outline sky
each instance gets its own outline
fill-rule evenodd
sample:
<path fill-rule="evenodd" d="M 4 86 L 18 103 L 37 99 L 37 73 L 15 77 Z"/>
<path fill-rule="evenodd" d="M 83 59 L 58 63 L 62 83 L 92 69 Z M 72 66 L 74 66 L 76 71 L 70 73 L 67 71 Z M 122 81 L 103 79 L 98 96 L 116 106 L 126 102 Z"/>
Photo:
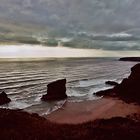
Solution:
<path fill-rule="evenodd" d="M 106 50 L 88 49 L 80 49 L 61 47 L 42 47 L 39 45 L 3 45 L 4 46 L 0 46 L 0 60 L 4 61 L 3 60 L 5 59 L 9 61 L 13 60 L 13 59 L 18 61 L 19 60 L 28 60 L 29 58 L 33 60 L 39 60 L 45 58 L 64 58 L 68 57 L 69 58 L 86 57 L 121 57 L 130 56 L 130 57 L 134 56 L 138 56 L 139 54 L 139 52 L 137 51 L 114 51 Z"/>
<path fill-rule="evenodd" d="M 4 26 L 11 21 L 13 23 L 18 25 L 22 24 L 23 25 L 28 23 L 32 25 L 39 25 L 43 27 L 53 28 L 58 29 L 63 29 L 71 31 L 84 31 L 92 33 L 91 38 L 93 39 L 94 43 L 99 49 L 116 50 L 140 50 L 140 19 L 140 0 L 0 0 L 0 30 L 1 28 L 1 23 L 4 22 Z"/>
<path fill-rule="evenodd" d="M 57 26 L 58 23 L 60 25 L 59 26 L 80 27 L 84 29 L 88 29 L 88 26 L 97 32 L 115 32 L 127 30 L 135 28 L 140 28 L 140 0 L 0 0 L 0 17 L 3 18 L 9 18 L 16 21 L 35 22 L 39 23 L 52 25 Z"/>

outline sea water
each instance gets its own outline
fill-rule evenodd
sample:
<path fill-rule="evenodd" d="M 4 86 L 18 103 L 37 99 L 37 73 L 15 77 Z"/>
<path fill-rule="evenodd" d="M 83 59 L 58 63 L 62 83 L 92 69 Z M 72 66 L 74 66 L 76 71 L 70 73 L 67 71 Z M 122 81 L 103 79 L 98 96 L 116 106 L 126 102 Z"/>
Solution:
<path fill-rule="evenodd" d="M 137 63 L 133 62 L 128 62 L 118 61 L 118 58 L 69 58 L 49 59 L 45 59 L 36 61 L 26 61 L 0 62 L 0 92 L 5 91 L 12 100 L 12 102 L 7 105 L 0 106 L 1 107 L 11 108 L 14 109 L 18 108 L 23 109 L 30 112 L 34 112 L 42 115 L 46 115 L 62 107 L 66 100 L 56 101 L 52 101 L 44 102 L 40 100 L 43 95 L 47 93 L 47 84 L 58 79 L 67 78 L 67 85 L 66 83 L 67 88 L 68 102 L 79 102 L 89 100 L 97 100 L 101 98 L 95 96 L 93 93 L 105 89 L 112 87 L 104 84 L 106 80 L 112 80 L 120 83 L 122 79 L 130 74 L 130 68 Z"/>

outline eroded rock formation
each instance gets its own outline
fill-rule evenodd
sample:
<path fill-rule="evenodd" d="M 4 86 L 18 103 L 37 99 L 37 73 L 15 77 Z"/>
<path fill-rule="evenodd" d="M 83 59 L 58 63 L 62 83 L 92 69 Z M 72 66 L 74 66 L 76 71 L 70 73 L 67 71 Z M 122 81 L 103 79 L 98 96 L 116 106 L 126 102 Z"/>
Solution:
<path fill-rule="evenodd" d="M 0 95 L 0 105 L 3 105 L 8 103 L 12 100 L 9 98 L 8 98 L 7 94 L 3 91 Z"/>
<path fill-rule="evenodd" d="M 58 80 L 51 83 L 47 85 L 47 94 L 42 96 L 41 100 L 45 101 L 50 100 L 59 100 L 67 98 L 66 91 L 66 79 L 60 79 L 62 80 Z"/>
<path fill-rule="evenodd" d="M 114 87 L 114 88 L 102 91 L 100 91 L 94 94 L 101 96 L 101 95 L 110 96 L 115 96 L 119 97 L 128 102 L 135 102 L 140 103 L 140 63 L 137 64 L 131 68 L 131 73 L 129 77 L 122 80 L 122 82 Z"/>

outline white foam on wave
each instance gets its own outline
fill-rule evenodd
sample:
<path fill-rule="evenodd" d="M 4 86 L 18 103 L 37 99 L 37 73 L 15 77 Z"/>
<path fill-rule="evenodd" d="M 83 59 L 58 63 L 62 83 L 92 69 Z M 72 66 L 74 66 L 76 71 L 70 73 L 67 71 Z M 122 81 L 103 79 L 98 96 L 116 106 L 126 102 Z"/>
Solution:
<path fill-rule="evenodd" d="M 67 93 L 68 97 L 81 97 L 87 95 L 87 93 L 83 94 L 82 94 L 79 92 L 73 89 L 69 89 L 68 91 L 67 89 Z"/>
<path fill-rule="evenodd" d="M 13 101 L 8 104 L 0 106 L 3 108 L 16 109 L 23 109 L 28 107 L 32 105 L 30 104 L 28 104 L 24 102 L 20 101 L 21 102 L 17 101 Z"/>
<path fill-rule="evenodd" d="M 93 96 L 93 92 L 92 94 L 88 94 L 88 99 L 89 101 L 93 100 L 97 100 L 102 98 L 104 96 L 98 97 L 94 95 Z"/>
<path fill-rule="evenodd" d="M 79 82 L 76 86 L 75 84 L 75 87 L 87 87 L 101 84 L 106 83 L 104 82 L 108 80 L 106 79 L 91 79 L 93 80 L 80 81 Z"/>
<path fill-rule="evenodd" d="M 44 114 L 44 112 L 40 114 L 43 115 L 48 115 L 53 112 L 61 108 L 62 108 L 66 101 L 67 100 L 64 100 L 56 102 L 54 106 L 49 108 Z"/>
<path fill-rule="evenodd" d="M 97 87 L 93 89 L 93 94 L 99 91 L 106 90 L 112 87 L 113 86 L 106 86 L 102 87 Z"/>

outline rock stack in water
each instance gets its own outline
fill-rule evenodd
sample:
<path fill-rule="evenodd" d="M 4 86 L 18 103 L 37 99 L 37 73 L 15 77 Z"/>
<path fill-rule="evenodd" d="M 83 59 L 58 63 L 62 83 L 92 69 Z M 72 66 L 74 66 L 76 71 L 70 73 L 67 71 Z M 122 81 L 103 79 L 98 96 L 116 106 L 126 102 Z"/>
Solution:
<path fill-rule="evenodd" d="M 109 85 L 114 86 L 118 85 L 118 83 L 114 81 L 106 81 L 105 84 Z"/>
<path fill-rule="evenodd" d="M 54 100 L 61 100 L 67 98 L 66 91 L 66 79 L 60 79 L 62 80 L 58 80 L 51 83 L 47 85 L 47 94 L 42 96 L 41 100 L 43 101 Z"/>
<path fill-rule="evenodd" d="M 3 105 L 8 103 L 12 100 L 9 98 L 8 98 L 7 94 L 3 91 L 0 95 L 0 105 Z"/>
<path fill-rule="evenodd" d="M 137 64 L 131 68 L 131 73 L 129 77 L 124 79 L 123 80 L 120 84 L 116 85 L 114 88 L 103 91 L 100 91 L 94 94 L 101 96 L 101 95 L 114 96 L 120 97 L 122 99 L 128 102 L 135 102 L 140 103 L 140 63 L 139 63 Z"/>

